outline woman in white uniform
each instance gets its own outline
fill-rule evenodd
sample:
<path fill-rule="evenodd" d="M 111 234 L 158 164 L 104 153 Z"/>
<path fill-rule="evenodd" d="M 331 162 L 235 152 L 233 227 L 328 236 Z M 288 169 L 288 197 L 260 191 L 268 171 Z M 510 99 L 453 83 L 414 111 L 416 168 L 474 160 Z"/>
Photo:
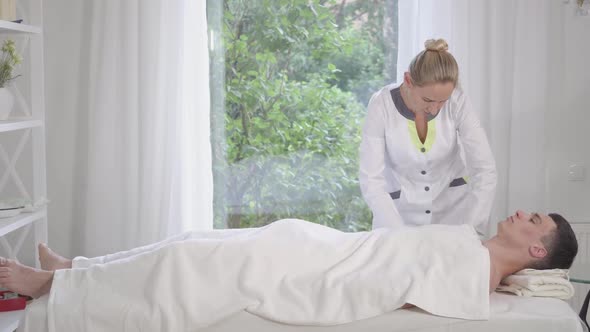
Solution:
<path fill-rule="evenodd" d="M 455 59 L 448 51 L 448 45 L 443 39 L 426 41 L 424 50 L 413 59 L 403 78 L 403 83 L 388 85 L 373 95 L 368 106 L 368 113 L 364 123 L 360 153 L 360 183 L 363 196 L 373 213 L 373 228 L 383 227 L 416 226 L 434 223 L 447 224 L 471 223 L 480 234 L 485 234 L 493 202 L 497 178 L 495 163 L 486 135 L 467 98 L 458 85 L 458 66 Z M 461 149 L 465 158 L 461 157 Z"/>

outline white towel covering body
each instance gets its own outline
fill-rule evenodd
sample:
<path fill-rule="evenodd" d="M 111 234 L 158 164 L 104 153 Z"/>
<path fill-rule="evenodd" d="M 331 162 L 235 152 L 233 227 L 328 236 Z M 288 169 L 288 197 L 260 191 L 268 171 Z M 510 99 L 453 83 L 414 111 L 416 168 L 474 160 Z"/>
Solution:
<path fill-rule="evenodd" d="M 242 310 L 282 323 L 302 325 L 334 325 L 371 317 L 400 308 L 406 303 L 411 303 L 435 315 L 467 319 L 481 320 L 489 318 L 489 283 L 490 263 L 488 250 L 481 243 L 473 227 L 466 225 L 457 226 L 437 225 L 394 230 L 380 229 L 369 232 L 347 233 L 301 220 L 285 219 L 260 228 L 232 231 L 195 232 L 180 237 L 183 241 L 171 241 L 144 251 L 136 250 L 130 255 L 109 256 L 116 259 L 98 258 L 90 267 L 56 270 L 48 302 L 48 326 L 51 331 L 195 331 Z M 82 258 L 78 258 L 74 266 L 84 266 Z"/>

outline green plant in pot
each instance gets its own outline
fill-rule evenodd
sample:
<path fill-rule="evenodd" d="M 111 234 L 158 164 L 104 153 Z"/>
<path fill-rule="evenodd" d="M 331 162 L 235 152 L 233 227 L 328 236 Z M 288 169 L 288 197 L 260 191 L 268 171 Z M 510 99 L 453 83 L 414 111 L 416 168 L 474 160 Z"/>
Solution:
<path fill-rule="evenodd" d="M 0 62 L 0 120 L 4 120 L 7 119 L 14 105 L 14 97 L 11 92 L 7 89 L 7 85 L 19 75 L 14 76 L 13 71 L 16 66 L 21 63 L 21 56 L 16 52 L 15 43 L 14 41 L 9 39 L 4 42 L 1 49 Z"/>

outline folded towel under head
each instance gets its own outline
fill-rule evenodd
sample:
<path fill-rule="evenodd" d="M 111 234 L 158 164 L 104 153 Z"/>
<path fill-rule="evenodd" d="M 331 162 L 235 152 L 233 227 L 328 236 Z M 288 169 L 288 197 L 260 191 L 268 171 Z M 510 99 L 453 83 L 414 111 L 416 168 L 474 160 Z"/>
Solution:
<path fill-rule="evenodd" d="M 501 283 L 496 289 L 496 291 L 512 293 L 519 296 L 534 297 L 553 297 L 566 300 L 574 296 L 574 289 L 569 280 L 568 270 L 560 269 L 543 270 L 525 269 L 503 279 Z"/>

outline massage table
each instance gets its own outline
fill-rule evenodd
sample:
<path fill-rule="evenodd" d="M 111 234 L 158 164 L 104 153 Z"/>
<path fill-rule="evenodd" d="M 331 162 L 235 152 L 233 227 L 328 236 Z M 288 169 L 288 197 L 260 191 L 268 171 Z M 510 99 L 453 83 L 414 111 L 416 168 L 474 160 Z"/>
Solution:
<path fill-rule="evenodd" d="M 490 298 L 490 319 L 486 321 L 472 321 L 440 317 L 429 314 L 417 308 L 402 310 L 397 310 L 383 315 L 342 325 L 320 327 L 316 326 L 294 326 L 282 324 L 264 319 L 245 312 L 231 316 L 201 331 L 207 332 L 253 331 L 264 332 L 345 332 L 359 331 L 390 332 L 406 331 L 419 332 L 466 332 L 470 331 L 487 332 L 500 332 L 508 331 L 531 332 L 589 332 L 578 316 L 567 303 L 561 300 L 552 298 L 528 298 L 505 294 L 493 293 Z M 46 311 L 47 303 L 47 295 L 28 305 L 25 314 L 18 331 L 23 332 L 39 332 L 48 331 Z"/>

